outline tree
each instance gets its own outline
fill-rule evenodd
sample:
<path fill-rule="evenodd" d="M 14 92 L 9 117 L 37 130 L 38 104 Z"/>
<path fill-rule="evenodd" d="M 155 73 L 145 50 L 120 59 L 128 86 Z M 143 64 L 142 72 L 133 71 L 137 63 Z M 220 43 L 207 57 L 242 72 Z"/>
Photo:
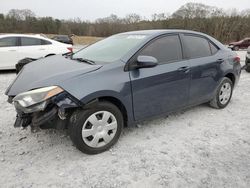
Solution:
<path fill-rule="evenodd" d="M 219 16 L 217 15 L 223 14 L 223 12 L 222 10 L 215 7 L 210 6 L 199 3 L 188 3 L 182 6 L 175 12 L 172 15 L 173 18 L 206 18 L 214 16 Z"/>
<path fill-rule="evenodd" d="M 124 18 L 126 19 L 124 19 L 126 24 L 132 24 L 137 23 L 141 21 L 141 16 L 137 14 L 129 14 Z"/>
<path fill-rule="evenodd" d="M 134 30 L 155 29 L 186 29 L 200 31 L 213 36 L 219 40 L 226 43 L 230 41 L 237 40 L 250 36 L 250 8 L 239 12 L 237 9 L 233 9 L 225 11 L 216 7 L 214 7 L 198 3 L 187 3 L 179 8 L 176 12 L 174 12 L 171 16 L 165 13 L 153 14 L 151 20 L 148 19 L 137 14 L 129 14 L 122 18 L 112 14 L 109 16 L 104 18 L 100 18 L 93 22 L 85 21 L 79 18 L 64 20 L 55 19 L 51 17 L 36 17 L 32 11 L 25 9 L 23 10 L 11 9 L 7 15 L 0 14 L 0 33 L 39 33 L 62 34 L 66 34 L 87 35 L 105 37 L 121 32 Z"/>
<path fill-rule="evenodd" d="M 4 14 L 0 14 L 0 20 L 4 20 L 5 16 L 4 18 Z"/>
<path fill-rule="evenodd" d="M 20 9 L 22 10 L 16 9 L 12 9 L 8 12 L 7 16 L 11 18 L 13 18 L 17 20 L 25 20 L 27 18 L 31 17 L 35 17 L 35 15 L 31 10 L 27 9 Z"/>
<path fill-rule="evenodd" d="M 159 13 L 161 14 L 154 14 L 150 17 L 152 17 L 152 21 L 160 21 L 165 20 L 169 18 L 169 15 L 164 13 Z"/>

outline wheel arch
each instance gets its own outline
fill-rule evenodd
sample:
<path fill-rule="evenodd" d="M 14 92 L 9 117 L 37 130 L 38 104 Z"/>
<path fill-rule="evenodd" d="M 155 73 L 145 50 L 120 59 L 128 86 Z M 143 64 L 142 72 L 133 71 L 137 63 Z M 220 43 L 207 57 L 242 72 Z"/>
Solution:
<path fill-rule="evenodd" d="M 234 74 L 230 72 L 228 73 L 223 77 L 226 77 L 230 79 L 232 82 L 234 86 L 235 84 L 236 78 Z"/>
<path fill-rule="evenodd" d="M 100 97 L 96 100 L 101 101 L 106 101 L 111 103 L 118 107 L 119 109 L 122 113 L 124 120 L 125 126 L 127 126 L 127 123 L 126 123 L 128 120 L 127 110 L 123 103 L 118 99 L 114 97 L 108 96 L 103 96 L 105 97 Z"/>
<path fill-rule="evenodd" d="M 88 107 L 89 105 L 93 105 L 98 102 L 101 101 L 106 101 L 111 103 L 115 105 L 120 110 L 123 115 L 125 126 L 132 123 L 133 121 L 133 113 L 131 113 L 132 111 L 132 103 L 130 106 L 129 102 L 123 99 L 117 94 L 112 92 L 113 93 L 111 93 L 104 95 L 94 95 L 88 96 L 84 99 L 80 101 L 82 101 L 84 105 L 83 107 Z"/>
<path fill-rule="evenodd" d="M 232 81 L 233 85 L 233 88 L 235 86 L 236 82 L 236 78 L 235 74 L 230 71 L 227 72 L 221 75 L 224 77 L 221 77 L 220 78 L 217 83 L 216 86 L 213 91 L 211 97 L 212 95 L 211 100 L 216 94 L 216 92 L 219 86 L 223 79 L 224 78 L 225 78 L 225 77 L 230 79 Z"/>
<path fill-rule="evenodd" d="M 50 53 L 52 54 L 48 54 L 44 57 L 47 57 L 52 56 L 57 54 L 53 53 Z"/>

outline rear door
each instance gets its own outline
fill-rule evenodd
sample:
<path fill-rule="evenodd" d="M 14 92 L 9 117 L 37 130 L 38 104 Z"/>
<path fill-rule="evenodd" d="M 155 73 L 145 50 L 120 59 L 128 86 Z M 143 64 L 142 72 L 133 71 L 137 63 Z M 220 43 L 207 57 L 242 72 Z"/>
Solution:
<path fill-rule="evenodd" d="M 210 100 L 217 85 L 218 81 L 220 77 L 219 72 L 220 74 L 220 64 L 224 62 L 219 52 L 219 48 L 208 39 L 202 36 L 190 34 L 186 34 L 181 36 L 183 40 L 187 58 L 188 57 L 191 70 L 191 76 L 189 100 L 190 105 L 198 104 L 203 102 L 207 102 L 207 100 Z"/>
<path fill-rule="evenodd" d="M 51 43 L 51 42 L 41 39 L 33 37 L 20 37 L 20 44 L 21 42 L 20 53 L 21 59 L 27 57 L 34 58 L 38 58 L 43 57 L 49 54 L 50 53 L 50 49 L 49 47 Z"/>
<path fill-rule="evenodd" d="M 0 68 L 3 69 L 11 69 L 15 68 L 15 65 L 19 59 L 19 55 L 18 38 L 16 37 L 5 37 L 0 39 Z"/>
<path fill-rule="evenodd" d="M 188 94 L 190 78 L 189 68 L 188 61 L 182 59 L 182 48 L 178 33 L 175 35 L 171 35 L 163 36 L 153 41 L 145 47 L 133 57 L 130 63 L 136 63 L 136 60 L 139 55 L 153 56 L 157 59 L 159 63 L 156 67 L 150 68 L 145 68 L 133 70 L 130 71 L 130 75 L 132 88 L 133 99 L 134 115 L 136 120 L 142 120 L 153 116 L 162 114 L 168 112 L 173 111 L 186 105 L 188 101 Z"/>

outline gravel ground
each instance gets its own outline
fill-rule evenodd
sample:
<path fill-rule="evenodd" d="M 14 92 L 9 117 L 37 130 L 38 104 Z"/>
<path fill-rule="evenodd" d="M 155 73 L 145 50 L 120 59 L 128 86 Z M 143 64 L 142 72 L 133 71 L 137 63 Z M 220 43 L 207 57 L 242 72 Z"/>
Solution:
<path fill-rule="evenodd" d="M 73 146 L 66 132 L 49 130 L 36 133 L 31 133 L 29 129 L 22 130 L 13 128 L 15 117 L 14 107 L 6 102 L 7 97 L 3 94 L 6 88 L 15 77 L 15 73 L 0 73 L 0 80 L 0 159 L 0 187 L 98 187 L 102 188 L 109 187 L 232 187 L 250 187 L 250 99 L 250 74 L 243 71 L 239 84 L 235 91 L 231 102 L 228 107 L 222 110 L 212 109 L 206 105 L 202 105 L 177 113 L 172 114 L 166 117 L 145 122 L 136 128 L 126 128 L 118 143 L 110 150 L 102 154 L 91 156 L 83 154 Z M 240 56 L 244 62 L 245 51 L 239 51 Z"/>

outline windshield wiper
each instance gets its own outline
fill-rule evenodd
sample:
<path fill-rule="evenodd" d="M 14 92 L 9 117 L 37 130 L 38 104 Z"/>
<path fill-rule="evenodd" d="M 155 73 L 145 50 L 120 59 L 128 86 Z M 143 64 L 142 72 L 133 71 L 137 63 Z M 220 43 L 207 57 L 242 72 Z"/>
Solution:
<path fill-rule="evenodd" d="M 87 63 L 91 65 L 95 65 L 96 63 L 93 61 L 88 59 L 80 58 L 72 58 L 72 60 L 75 60 L 81 62 Z"/>
<path fill-rule="evenodd" d="M 71 52 L 68 52 L 61 55 L 64 56 L 68 57 L 73 55 L 75 53 Z"/>

